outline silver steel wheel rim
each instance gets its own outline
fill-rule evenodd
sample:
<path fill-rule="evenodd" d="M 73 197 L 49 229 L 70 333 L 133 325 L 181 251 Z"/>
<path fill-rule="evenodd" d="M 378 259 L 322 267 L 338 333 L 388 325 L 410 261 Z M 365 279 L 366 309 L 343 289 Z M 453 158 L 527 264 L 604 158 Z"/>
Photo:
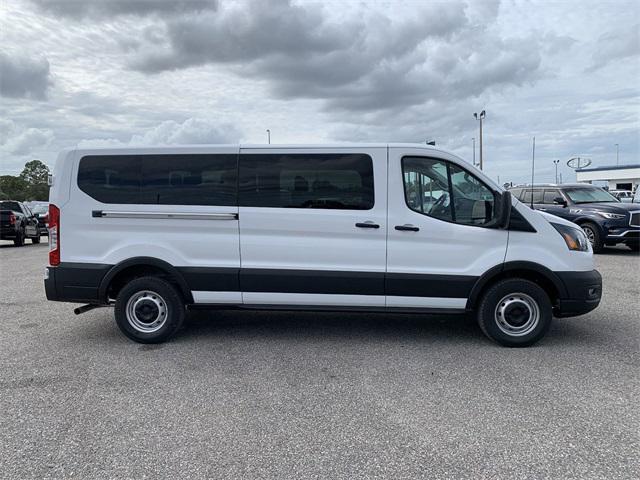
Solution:
<path fill-rule="evenodd" d="M 593 230 L 591 228 L 587 227 L 582 227 L 583 232 L 584 232 L 587 237 L 588 241 L 593 245 L 595 241 L 595 234 Z"/>
<path fill-rule="evenodd" d="M 127 322 L 136 330 L 142 333 L 152 333 L 158 331 L 165 324 L 169 314 L 169 310 L 166 303 L 162 297 L 153 291 L 144 290 L 136 293 L 129 298 L 125 307 Z"/>
<path fill-rule="evenodd" d="M 517 337 L 527 335 L 536 328 L 540 320 L 540 309 L 536 301 L 529 295 L 522 293 L 514 293 L 504 296 L 498 303 L 495 312 L 495 320 L 498 327 L 502 332 L 508 335 Z"/>

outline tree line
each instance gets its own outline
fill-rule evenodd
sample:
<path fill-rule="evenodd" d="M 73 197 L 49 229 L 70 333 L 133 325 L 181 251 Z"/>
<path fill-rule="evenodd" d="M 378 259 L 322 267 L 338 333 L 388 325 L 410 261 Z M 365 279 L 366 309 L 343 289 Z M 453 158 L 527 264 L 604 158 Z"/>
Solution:
<path fill-rule="evenodd" d="M 49 169 L 44 163 L 39 160 L 31 160 L 25 164 L 24 168 L 18 176 L 6 175 L 0 176 L 0 200 L 33 201 L 48 201 L 49 195 L 48 177 L 50 173 Z"/>

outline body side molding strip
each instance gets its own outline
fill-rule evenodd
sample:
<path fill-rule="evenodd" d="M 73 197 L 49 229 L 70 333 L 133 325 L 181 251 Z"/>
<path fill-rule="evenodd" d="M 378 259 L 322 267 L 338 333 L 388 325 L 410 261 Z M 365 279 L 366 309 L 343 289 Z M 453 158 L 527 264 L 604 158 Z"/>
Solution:
<path fill-rule="evenodd" d="M 92 210 L 92 217 L 97 218 L 129 218 L 152 219 L 178 219 L 201 220 L 237 220 L 239 217 L 238 213 L 211 213 L 189 212 L 154 212 L 132 211 L 116 211 Z"/>

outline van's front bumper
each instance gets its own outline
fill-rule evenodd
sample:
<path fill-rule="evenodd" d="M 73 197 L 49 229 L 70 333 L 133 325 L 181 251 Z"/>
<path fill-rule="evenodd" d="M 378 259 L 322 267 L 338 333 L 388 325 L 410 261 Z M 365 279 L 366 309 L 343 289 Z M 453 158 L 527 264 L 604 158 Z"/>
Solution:
<path fill-rule="evenodd" d="M 597 270 L 582 272 L 555 272 L 565 286 L 566 294 L 561 296 L 558 300 L 558 303 L 554 309 L 554 315 L 557 317 L 570 317 L 585 314 L 593 310 L 599 305 L 602 294 L 602 278 L 600 274 Z"/>

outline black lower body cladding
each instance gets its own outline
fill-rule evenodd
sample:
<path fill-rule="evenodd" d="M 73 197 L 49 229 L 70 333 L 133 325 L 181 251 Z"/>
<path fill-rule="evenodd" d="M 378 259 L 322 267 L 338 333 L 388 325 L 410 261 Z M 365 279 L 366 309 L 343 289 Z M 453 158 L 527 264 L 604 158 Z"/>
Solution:
<path fill-rule="evenodd" d="M 431 275 L 373 272 L 285 270 L 275 269 L 252 269 L 193 267 L 176 267 L 175 271 L 181 278 L 189 291 L 233 291 L 295 293 L 349 295 L 366 295 L 427 296 L 449 298 L 467 298 L 479 277 L 471 276 Z M 106 303 L 105 293 L 103 282 L 113 269 L 113 265 L 75 263 L 62 263 L 56 267 L 48 267 L 48 278 L 44 281 L 48 300 L 93 303 Z"/>
<path fill-rule="evenodd" d="M 45 280 L 45 291 L 48 300 L 59 301 L 83 303 L 101 303 L 99 296 L 99 288 L 103 278 L 112 267 L 111 265 L 80 263 L 64 263 L 56 267 L 48 267 L 48 274 Z"/>
<path fill-rule="evenodd" d="M 188 292 L 195 291 L 234 291 L 358 295 L 386 295 L 416 297 L 469 298 L 480 277 L 468 276 L 364 272 L 249 269 L 197 267 L 176 267 L 175 271 Z M 56 267 L 48 267 L 48 276 L 45 280 L 46 295 L 49 300 L 97 304 L 107 303 L 104 282 L 110 280 L 107 276 L 115 266 L 101 264 L 63 263 Z M 598 307 L 602 292 L 602 279 L 597 270 L 582 272 L 553 272 L 555 284 L 562 287 L 554 313 L 559 317 L 577 316 L 588 312 Z"/>

